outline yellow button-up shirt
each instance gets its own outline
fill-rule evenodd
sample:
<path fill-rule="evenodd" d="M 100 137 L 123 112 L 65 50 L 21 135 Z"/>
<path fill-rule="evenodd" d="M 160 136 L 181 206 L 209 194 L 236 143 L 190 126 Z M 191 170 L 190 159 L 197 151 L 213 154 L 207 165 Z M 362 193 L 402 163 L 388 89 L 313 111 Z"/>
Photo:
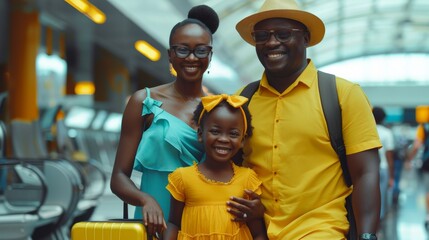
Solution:
<path fill-rule="evenodd" d="M 343 239 L 348 230 L 349 225 L 346 217 L 345 198 L 351 193 L 352 189 L 347 187 L 344 181 L 340 162 L 331 145 L 326 123 L 324 117 L 320 99 L 317 77 L 317 70 L 309 59 L 309 64 L 299 78 L 281 94 L 268 84 L 266 77 L 263 74 L 259 88 L 250 101 L 249 108 L 252 114 L 253 136 L 247 140 L 244 149 L 244 164 L 254 169 L 262 181 L 262 202 L 266 208 L 266 215 L 265 219 L 269 238 L 293 240 L 302 239 Z M 347 154 L 351 154 L 374 148 L 381 147 L 370 105 L 363 91 L 358 85 L 337 77 L 337 87 L 342 111 L 343 133 Z"/>

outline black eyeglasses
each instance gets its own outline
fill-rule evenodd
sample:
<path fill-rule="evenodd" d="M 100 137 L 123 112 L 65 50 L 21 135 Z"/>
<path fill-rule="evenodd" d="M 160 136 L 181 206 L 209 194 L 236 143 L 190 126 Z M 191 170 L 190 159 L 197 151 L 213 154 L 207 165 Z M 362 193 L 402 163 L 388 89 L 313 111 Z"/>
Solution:
<path fill-rule="evenodd" d="M 194 56 L 200 59 L 205 58 L 207 58 L 212 51 L 212 46 L 210 46 L 205 45 L 199 46 L 195 47 L 197 48 L 191 49 L 185 46 L 175 45 L 174 45 L 170 47 L 172 48 L 175 53 L 175 55 L 179 58 L 187 58 L 192 52 L 194 55 Z"/>
<path fill-rule="evenodd" d="M 278 41 L 283 43 L 289 41 L 293 35 L 294 33 L 301 32 L 305 32 L 305 30 L 297 29 L 279 29 L 277 30 L 269 30 L 271 31 L 265 30 L 257 30 L 253 32 L 252 33 L 253 40 L 254 40 L 256 44 L 263 44 L 267 42 L 270 38 L 273 34 L 277 40 Z"/>

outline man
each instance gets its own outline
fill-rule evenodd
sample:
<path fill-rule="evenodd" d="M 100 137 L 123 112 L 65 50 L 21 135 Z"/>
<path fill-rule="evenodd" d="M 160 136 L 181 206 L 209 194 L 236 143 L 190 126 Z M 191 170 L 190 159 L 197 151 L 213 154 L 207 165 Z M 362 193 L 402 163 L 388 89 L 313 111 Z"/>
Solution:
<path fill-rule="evenodd" d="M 383 124 L 386 114 L 383 108 L 379 107 L 373 107 L 373 113 L 376 123 L 377 130 L 382 143 L 383 147 L 379 149 L 380 165 L 380 182 L 381 204 L 380 219 L 383 220 L 385 216 L 388 209 L 388 202 L 387 197 L 389 188 L 393 187 L 394 167 L 394 158 L 393 158 L 395 146 L 394 141 L 394 136 L 392 130 L 384 126 Z"/>
<path fill-rule="evenodd" d="M 353 192 L 352 199 L 358 234 L 361 239 L 376 239 L 375 233 L 378 225 L 380 206 L 378 148 L 381 147 L 370 105 L 365 95 L 359 86 L 337 77 L 336 81 L 342 113 L 344 143 L 346 147 L 348 167 L 354 187 L 350 188 L 345 183 L 339 159 L 331 145 L 318 91 L 317 70 L 312 61 L 306 57 L 306 48 L 315 45 L 321 41 L 324 35 L 324 24 L 320 19 L 311 13 L 300 10 L 294 0 L 266 0 L 258 13 L 246 17 L 237 24 L 236 29 L 245 41 L 255 46 L 258 57 L 265 70 L 258 89 L 251 100 L 249 106 L 252 116 L 254 135 L 246 143 L 244 149 L 244 164 L 253 168 L 263 182 L 261 200 L 265 208 L 265 220 L 269 239 L 344 239 L 350 227 L 346 217 L 345 198 Z M 240 221 L 255 217 L 256 201 L 234 197 L 228 203 L 230 212 L 235 215 L 235 220 Z M 249 193 L 250 197 L 254 199 L 256 195 Z"/>

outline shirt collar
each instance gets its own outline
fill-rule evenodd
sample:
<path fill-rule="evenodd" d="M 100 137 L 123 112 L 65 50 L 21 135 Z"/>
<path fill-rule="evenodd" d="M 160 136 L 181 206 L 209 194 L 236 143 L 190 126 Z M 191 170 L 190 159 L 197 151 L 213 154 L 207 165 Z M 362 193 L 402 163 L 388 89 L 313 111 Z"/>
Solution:
<path fill-rule="evenodd" d="M 291 88 L 292 89 L 300 83 L 304 84 L 305 86 L 310 87 L 317 78 L 317 70 L 312 60 L 308 58 L 308 63 L 305 69 L 304 70 L 294 83 L 287 89 L 283 92 L 285 93 L 289 92 Z M 269 85 L 265 72 L 264 72 L 261 78 L 261 81 L 259 91 L 264 91 L 265 89 L 271 92 L 278 94 L 283 94 L 283 93 L 278 93 L 273 87 Z"/>
<path fill-rule="evenodd" d="M 310 60 L 312 59 L 308 59 L 308 63 L 307 66 L 298 78 L 297 81 L 297 82 L 301 82 L 307 86 L 310 87 L 317 78 L 317 70 L 315 66 L 314 65 L 313 61 Z"/>

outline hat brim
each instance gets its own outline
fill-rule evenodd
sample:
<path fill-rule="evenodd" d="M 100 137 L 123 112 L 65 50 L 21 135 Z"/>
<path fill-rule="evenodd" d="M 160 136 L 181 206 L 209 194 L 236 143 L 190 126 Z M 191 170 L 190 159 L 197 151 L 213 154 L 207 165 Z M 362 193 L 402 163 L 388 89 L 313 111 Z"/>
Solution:
<path fill-rule="evenodd" d="M 313 46 L 319 43 L 323 39 L 325 32 L 325 26 L 321 19 L 311 13 L 299 10 L 270 10 L 268 11 L 260 12 L 249 16 L 240 21 L 236 26 L 236 29 L 240 35 L 245 41 L 254 46 L 255 44 L 251 34 L 253 32 L 255 24 L 263 20 L 273 18 L 285 18 L 294 20 L 300 22 L 305 25 L 310 33 L 310 37 L 309 46 Z"/>

